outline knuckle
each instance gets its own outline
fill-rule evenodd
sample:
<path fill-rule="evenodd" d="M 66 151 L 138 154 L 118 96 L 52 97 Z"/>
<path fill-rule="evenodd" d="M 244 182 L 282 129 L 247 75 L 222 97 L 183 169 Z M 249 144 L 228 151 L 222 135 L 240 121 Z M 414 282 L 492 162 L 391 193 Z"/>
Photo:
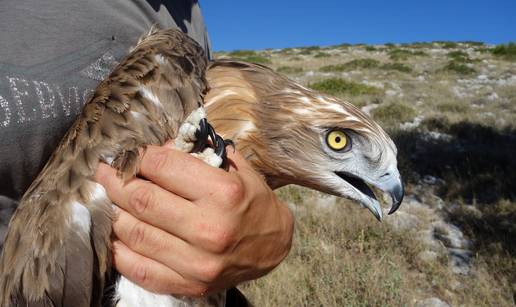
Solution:
<path fill-rule="evenodd" d="M 224 270 L 223 262 L 215 257 L 214 259 L 204 260 L 198 267 L 198 279 L 204 284 L 210 284 L 215 282 L 220 279 Z"/>
<path fill-rule="evenodd" d="M 224 199 L 228 205 L 236 205 L 240 204 L 243 200 L 245 196 L 245 191 L 243 183 L 240 178 L 234 176 L 234 178 L 224 183 L 221 190 L 223 194 Z"/>
<path fill-rule="evenodd" d="M 209 251 L 213 253 L 220 254 L 225 252 L 232 246 L 233 242 L 233 234 L 230 228 L 226 226 L 221 227 L 209 227 L 209 229 L 206 229 L 201 236 L 200 240 L 204 247 Z"/>
<path fill-rule="evenodd" d="M 144 242 L 146 236 L 145 229 L 145 224 L 141 222 L 136 222 L 133 226 L 129 233 L 128 244 L 131 246 L 138 246 Z"/>
<path fill-rule="evenodd" d="M 143 264 L 142 263 L 138 263 L 134 265 L 132 277 L 133 277 L 135 283 L 144 287 L 147 288 L 151 286 L 151 282 L 149 278 L 148 268 Z"/>
<path fill-rule="evenodd" d="M 147 163 L 148 168 L 151 173 L 158 173 L 163 171 L 163 169 L 166 169 L 171 166 L 169 165 L 171 160 L 168 155 L 167 151 L 161 149 L 157 150 L 158 151 L 148 153 L 148 165 Z"/>
<path fill-rule="evenodd" d="M 144 185 L 146 186 L 139 187 L 132 192 L 130 196 L 129 203 L 130 205 L 136 213 L 141 214 L 147 211 L 151 208 L 153 203 L 153 199 L 152 195 L 153 193 L 151 187 Z"/>

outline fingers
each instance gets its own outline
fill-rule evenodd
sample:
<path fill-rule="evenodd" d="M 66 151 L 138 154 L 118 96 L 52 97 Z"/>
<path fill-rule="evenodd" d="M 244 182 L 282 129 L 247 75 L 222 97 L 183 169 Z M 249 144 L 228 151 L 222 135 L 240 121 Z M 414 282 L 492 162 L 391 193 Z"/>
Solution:
<path fill-rule="evenodd" d="M 128 279 L 137 284 L 150 291 L 159 293 L 190 296 L 197 297 L 201 296 L 207 293 L 208 289 L 206 285 L 183 278 L 180 274 L 166 266 L 158 262 L 143 256 L 133 251 L 120 241 L 113 241 L 113 255 L 114 265 L 118 272 Z"/>
<path fill-rule="evenodd" d="M 131 280 L 147 288 L 154 290 L 160 287 L 157 282 L 166 278 L 170 280 L 164 287 L 170 285 L 177 289 L 177 275 L 181 276 L 184 280 L 199 286 L 208 285 L 213 289 L 223 274 L 227 265 L 224 256 L 215 255 L 190 245 L 179 239 L 150 225 L 139 221 L 119 208 L 113 227 L 114 233 L 118 239 L 116 244 L 122 244 L 124 248 L 129 249 L 130 252 L 126 251 L 120 256 L 115 256 L 117 270 L 124 275 L 129 274 Z M 147 260 L 143 258 L 150 260 L 143 263 L 137 262 Z M 159 271 L 156 276 L 154 270 Z M 133 258 L 132 263 L 128 258 Z M 163 271 L 164 267 L 169 269 Z M 168 276 L 171 272 L 175 273 Z"/>
<path fill-rule="evenodd" d="M 186 153 L 164 147 L 148 146 L 142 158 L 140 169 L 140 175 L 169 191 L 190 200 L 197 200 L 218 193 L 221 183 L 227 181 L 227 173 L 223 170 L 211 167 L 202 161 Z"/>
<path fill-rule="evenodd" d="M 172 235 L 162 230 L 137 219 L 130 214 L 121 209 L 116 210 L 117 215 L 113 224 L 113 231 L 116 237 L 128 247 L 135 252 L 139 254 L 153 259 L 156 261 L 176 270 L 178 272 L 182 273 L 188 270 L 191 265 L 192 257 L 195 253 L 195 248 L 179 238 Z"/>
<path fill-rule="evenodd" d="M 189 234 L 194 233 L 192 222 L 198 218 L 203 214 L 197 206 L 185 199 L 167 191 L 151 182 L 142 179 L 136 178 L 125 184 L 121 178 L 116 177 L 116 170 L 105 164 L 100 164 L 96 174 L 96 180 L 105 187 L 108 196 L 114 203 L 140 220 L 144 221 L 179 237 L 185 240 L 190 240 Z"/>
<path fill-rule="evenodd" d="M 215 205 L 209 205 L 209 200 L 201 200 L 203 206 L 196 205 L 191 202 L 171 193 L 148 181 L 136 178 L 126 183 L 116 176 L 116 170 L 102 163 L 98 169 L 96 175 L 96 180 L 105 187 L 108 196 L 118 207 L 122 208 L 121 212 L 130 213 L 135 223 L 142 221 L 169 235 L 173 235 L 195 247 L 214 253 L 221 253 L 232 246 L 235 237 L 234 228 L 234 215 L 242 211 L 237 208 L 244 197 L 242 182 L 238 181 L 228 184 L 221 184 L 220 189 L 222 202 Z M 131 231 L 131 225 L 129 221 L 125 229 L 120 229 L 119 238 Z M 112 225 L 116 231 L 120 224 L 125 215 L 121 214 L 121 217 Z M 140 248 L 145 245 L 135 244 L 135 248 Z M 141 252 L 146 253 L 149 248 L 144 248 Z M 123 241 L 128 244 L 127 240 Z"/>

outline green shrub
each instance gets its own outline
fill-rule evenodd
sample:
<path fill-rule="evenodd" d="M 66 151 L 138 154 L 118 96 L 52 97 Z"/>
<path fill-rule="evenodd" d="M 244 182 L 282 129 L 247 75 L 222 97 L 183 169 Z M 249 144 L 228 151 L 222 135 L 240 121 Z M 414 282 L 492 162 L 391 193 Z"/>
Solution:
<path fill-rule="evenodd" d="M 378 51 L 376 50 L 378 49 L 373 46 L 366 46 L 365 49 L 366 51 L 370 51 L 370 52 L 374 51 Z"/>
<path fill-rule="evenodd" d="M 238 58 L 242 57 L 255 56 L 256 54 L 256 52 L 252 50 L 234 50 L 236 51 L 229 52 L 227 55 L 231 57 L 238 57 Z"/>
<path fill-rule="evenodd" d="M 467 75 L 471 74 L 476 73 L 475 69 L 461 63 L 457 61 L 451 61 L 442 69 L 445 71 L 455 73 L 462 75 Z"/>
<path fill-rule="evenodd" d="M 338 78 L 332 78 L 313 83 L 308 85 L 313 89 L 329 94 L 334 95 L 348 95 L 352 96 L 367 95 L 376 95 L 381 93 L 380 89 L 373 87 L 350 81 L 345 80 Z"/>
<path fill-rule="evenodd" d="M 256 52 L 252 50 L 236 50 L 227 54 L 227 56 L 239 59 L 244 61 L 256 63 L 261 64 L 269 64 L 271 63 L 270 59 L 260 55 Z"/>
<path fill-rule="evenodd" d="M 343 43 L 341 44 L 340 44 L 334 47 L 336 47 L 342 49 L 347 49 L 351 46 L 353 46 L 349 43 Z"/>
<path fill-rule="evenodd" d="M 470 106 L 463 102 L 456 101 L 452 101 L 450 102 L 446 102 L 437 104 L 436 107 L 438 111 L 442 112 L 459 113 L 463 113 L 468 111 Z"/>
<path fill-rule="evenodd" d="M 402 63 L 387 63 L 383 65 L 382 64 L 381 69 L 388 70 L 394 70 L 402 72 L 408 73 L 412 72 L 412 68 Z"/>
<path fill-rule="evenodd" d="M 452 51 L 447 54 L 447 55 L 449 58 L 454 59 L 468 58 L 468 54 L 462 51 Z"/>
<path fill-rule="evenodd" d="M 331 55 L 325 52 L 318 52 L 315 56 L 314 54 L 314 58 L 323 58 L 330 57 Z"/>
<path fill-rule="evenodd" d="M 515 61 L 516 59 L 516 44 L 511 42 L 505 45 L 499 45 L 494 48 L 491 50 L 492 54 L 498 57 L 500 57 L 507 60 Z"/>
<path fill-rule="evenodd" d="M 449 52 L 447 55 L 449 58 L 457 63 L 472 63 L 477 61 L 479 60 L 474 60 L 470 58 L 468 54 L 462 51 L 451 51 L 453 52 Z"/>
<path fill-rule="evenodd" d="M 463 41 L 460 43 L 466 44 L 472 46 L 484 46 L 484 42 L 476 41 Z"/>
<path fill-rule="evenodd" d="M 330 65 L 321 67 L 319 70 L 323 72 L 339 72 L 352 70 L 357 69 L 365 69 L 378 67 L 380 63 L 377 60 L 373 59 L 358 59 L 343 63 L 345 64 Z"/>
<path fill-rule="evenodd" d="M 278 68 L 277 67 L 276 71 L 281 73 L 288 74 L 293 74 L 302 72 L 304 70 L 300 67 L 284 66 L 282 66 Z"/>
<path fill-rule="evenodd" d="M 416 115 L 415 109 L 410 106 L 406 104 L 397 102 L 381 105 L 372 111 L 371 113 L 374 119 L 379 121 L 384 124 L 388 125 L 392 125 L 400 123 L 409 122 L 413 120 Z"/>
<path fill-rule="evenodd" d="M 406 60 L 409 58 L 407 57 L 416 56 L 423 56 L 427 55 L 426 53 L 420 50 L 415 50 L 401 49 L 397 48 L 399 49 L 393 49 L 388 52 L 390 59 L 397 61 L 400 60 Z"/>
<path fill-rule="evenodd" d="M 433 41 L 433 43 L 438 44 L 442 46 L 442 48 L 447 49 L 457 48 L 458 46 L 459 45 L 455 42 L 447 41 Z"/>
<path fill-rule="evenodd" d="M 433 47 L 433 43 L 429 42 L 414 42 L 412 43 L 402 44 L 403 47 L 408 48 L 413 48 L 417 49 L 426 48 L 431 48 Z"/>
<path fill-rule="evenodd" d="M 262 56 L 256 55 L 254 56 L 249 56 L 240 58 L 241 60 L 254 63 L 263 64 L 269 64 L 271 63 L 270 59 L 267 58 Z"/>
<path fill-rule="evenodd" d="M 311 52 L 317 51 L 321 49 L 321 47 L 317 46 L 309 46 L 305 47 L 299 47 L 300 51 L 299 54 L 304 55 L 309 55 L 313 53 Z"/>

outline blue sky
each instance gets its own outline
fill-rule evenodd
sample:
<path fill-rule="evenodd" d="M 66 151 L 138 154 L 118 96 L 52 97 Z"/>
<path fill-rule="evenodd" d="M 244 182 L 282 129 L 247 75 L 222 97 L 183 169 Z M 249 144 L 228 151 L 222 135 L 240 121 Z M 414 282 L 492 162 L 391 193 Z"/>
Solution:
<path fill-rule="evenodd" d="M 201 5 L 214 50 L 257 49 L 315 45 L 329 45 L 343 43 L 371 43 L 428 41 L 439 40 L 472 40 L 498 44 L 516 40 L 516 0 L 468 0 L 437 0 L 417 1 L 376 0 L 354 1 L 339 0 L 318 1 L 299 0 L 295 1 L 277 0 L 200 0 Z"/>

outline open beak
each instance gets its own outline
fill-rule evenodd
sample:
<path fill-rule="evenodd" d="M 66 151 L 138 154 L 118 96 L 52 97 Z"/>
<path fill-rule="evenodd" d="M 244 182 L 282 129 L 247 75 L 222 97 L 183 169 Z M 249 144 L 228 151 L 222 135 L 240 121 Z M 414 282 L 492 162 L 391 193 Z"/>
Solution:
<path fill-rule="evenodd" d="M 363 200 L 359 200 L 364 206 L 368 208 L 379 221 L 381 221 L 383 216 L 381 206 L 369 185 L 370 184 L 383 191 L 384 192 L 389 194 L 392 200 L 392 204 L 389 215 L 395 212 L 400 206 L 404 196 L 404 187 L 398 172 L 397 171 L 383 175 L 378 182 L 369 182 L 367 183 L 362 179 L 352 174 L 345 172 L 335 172 L 339 177 L 344 180 L 365 196 Z"/>

